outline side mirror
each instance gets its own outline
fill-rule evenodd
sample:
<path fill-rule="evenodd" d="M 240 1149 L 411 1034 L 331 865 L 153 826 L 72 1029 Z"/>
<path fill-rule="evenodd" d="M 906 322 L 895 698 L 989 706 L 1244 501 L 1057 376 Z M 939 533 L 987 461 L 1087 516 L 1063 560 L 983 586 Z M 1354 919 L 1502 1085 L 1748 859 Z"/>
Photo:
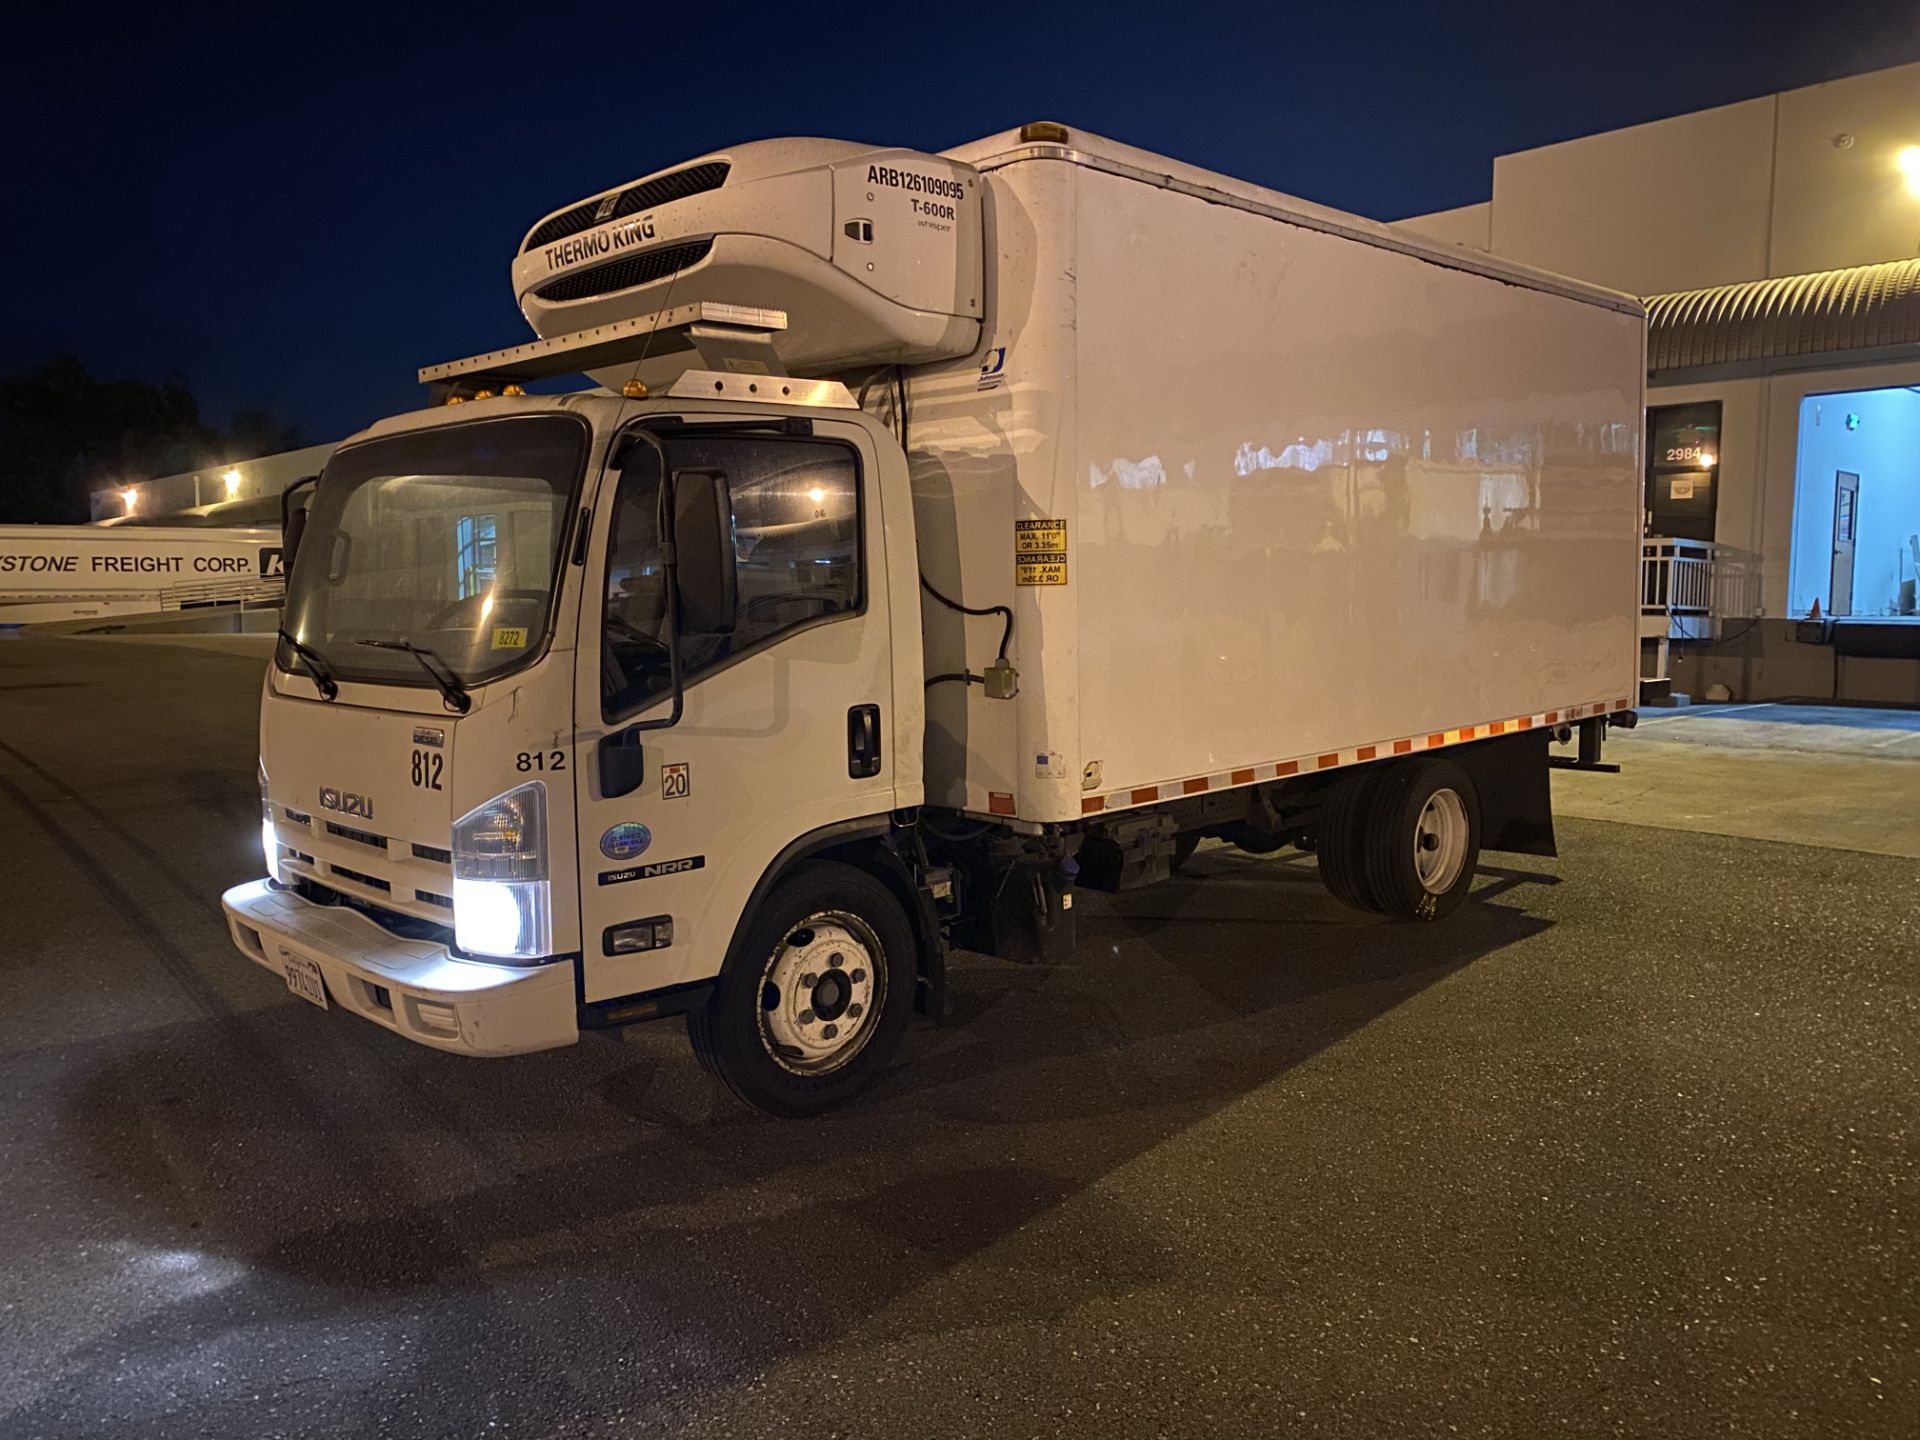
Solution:
<path fill-rule="evenodd" d="M 675 548 L 679 632 L 684 635 L 729 634 L 735 626 L 737 604 L 737 580 L 729 483 L 723 471 L 689 469 L 675 471 L 670 488 L 675 510 L 672 538 Z"/>
<path fill-rule="evenodd" d="M 645 778 L 641 726 L 632 726 L 603 737 L 598 743 L 597 754 L 601 794 L 603 798 L 614 799 L 629 795 L 639 788 Z"/>

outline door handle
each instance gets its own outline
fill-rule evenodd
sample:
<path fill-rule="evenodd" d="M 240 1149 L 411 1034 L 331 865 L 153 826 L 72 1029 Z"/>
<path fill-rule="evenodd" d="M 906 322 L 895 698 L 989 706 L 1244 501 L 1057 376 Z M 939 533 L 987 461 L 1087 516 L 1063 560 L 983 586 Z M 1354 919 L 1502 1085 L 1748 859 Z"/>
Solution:
<path fill-rule="evenodd" d="M 848 773 L 850 778 L 869 778 L 880 773 L 881 765 L 880 712 L 877 703 L 852 706 L 848 712 Z"/>

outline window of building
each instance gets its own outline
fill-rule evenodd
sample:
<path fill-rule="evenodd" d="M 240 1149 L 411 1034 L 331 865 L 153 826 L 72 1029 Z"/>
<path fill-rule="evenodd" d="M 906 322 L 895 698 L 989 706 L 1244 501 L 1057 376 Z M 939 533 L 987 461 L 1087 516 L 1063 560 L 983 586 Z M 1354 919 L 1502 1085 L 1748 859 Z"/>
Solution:
<path fill-rule="evenodd" d="M 1800 403 L 1789 590 L 1789 613 L 1803 617 L 1817 601 L 1824 616 L 1920 619 L 1920 408 L 1920 386 L 1898 386 L 1809 396 Z"/>
<path fill-rule="evenodd" d="M 864 602 L 861 559 L 861 501 L 857 458 L 846 445 L 821 440 L 722 433 L 662 436 L 669 465 L 676 471 L 701 471 L 721 476 L 735 579 L 732 614 L 682 618 L 680 642 L 682 675 L 685 683 L 802 625 L 858 611 Z M 670 690 L 666 626 L 666 594 L 659 547 L 660 465 L 652 446 L 636 444 L 622 473 L 612 519 L 606 578 L 603 665 L 603 711 L 609 720 L 630 714 Z M 711 561 L 683 544 L 679 558 L 686 592 L 684 566 Z"/>

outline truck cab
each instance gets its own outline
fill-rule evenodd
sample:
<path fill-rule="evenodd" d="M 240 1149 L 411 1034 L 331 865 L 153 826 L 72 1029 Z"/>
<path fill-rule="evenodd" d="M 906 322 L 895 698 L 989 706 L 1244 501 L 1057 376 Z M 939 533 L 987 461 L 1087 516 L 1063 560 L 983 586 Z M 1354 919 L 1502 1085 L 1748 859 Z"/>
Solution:
<path fill-rule="evenodd" d="M 920 623 L 911 496 L 901 447 L 839 387 L 805 387 L 810 403 L 770 397 L 740 381 L 694 373 L 674 396 L 492 396 L 384 422 L 340 449 L 321 478 L 299 533 L 283 636 L 264 688 L 261 731 L 263 839 L 269 876 L 226 895 L 236 943 L 311 999 L 351 1010 L 429 1046 L 482 1056 L 571 1044 L 583 1024 L 618 1023 L 702 1001 L 756 895 L 808 858 L 817 877 L 835 864 L 884 889 L 877 917 L 844 901 L 805 938 L 785 932 L 765 983 L 793 996 L 768 1016 L 803 1088 L 827 1057 L 841 1076 L 900 988 L 908 1005 L 923 982 L 912 872 L 888 848 L 922 796 Z"/>

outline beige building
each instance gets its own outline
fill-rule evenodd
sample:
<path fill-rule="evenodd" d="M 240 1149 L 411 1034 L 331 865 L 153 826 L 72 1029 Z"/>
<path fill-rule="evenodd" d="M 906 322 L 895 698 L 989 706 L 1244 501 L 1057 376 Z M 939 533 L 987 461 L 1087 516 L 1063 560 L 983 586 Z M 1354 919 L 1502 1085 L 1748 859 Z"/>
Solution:
<path fill-rule="evenodd" d="M 1646 296 L 1650 307 L 1645 599 L 1648 671 L 1696 693 L 1718 682 L 1739 699 L 1826 698 L 1920 704 L 1920 282 L 1920 63 L 1795 90 L 1495 159 L 1490 201 L 1400 221 L 1401 228 Z"/>
<path fill-rule="evenodd" d="M 280 494 L 292 483 L 318 473 L 336 446 L 330 443 L 97 490 L 90 497 L 91 520 L 95 523 L 163 524 L 174 527 L 280 525 Z"/>

